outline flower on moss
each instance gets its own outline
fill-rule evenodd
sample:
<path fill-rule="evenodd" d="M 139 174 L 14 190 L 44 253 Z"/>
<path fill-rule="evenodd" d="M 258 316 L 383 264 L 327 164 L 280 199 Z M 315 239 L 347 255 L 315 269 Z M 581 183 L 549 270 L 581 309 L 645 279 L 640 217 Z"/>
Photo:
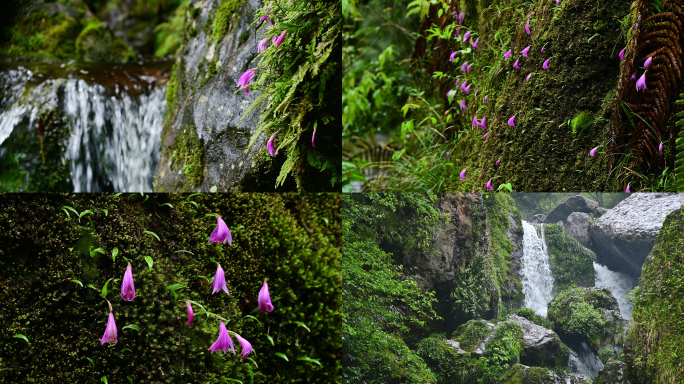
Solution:
<path fill-rule="evenodd" d="M 454 61 L 456 56 L 457 56 L 457 52 L 456 51 L 452 51 L 452 52 L 449 58 L 449 61 L 453 62 Z"/>
<path fill-rule="evenodd" d="M 224 243 L 228 242 L 229 245 L 232 245 L 232 236 L 231 232 L 221 217 L 217 217 L 217 225 L 210 235 L 209 242 L 216 243 Z"/>
<path fill-rule="evenodd" d="M 266 37 L 261 40 L 260 41 L 258 45 L 258 52 L 262 52 L 265 50 L 268 43 L 269 39 L 270 38 Z"/>
<path fill-rule="evenodd" d="M 247 70 L 243 75 L 242 74 L 238 81 L 238 86 L 241 88 L 246 87 L 248 86 L 251 80 L 255 75 L 255 70 Z M 249 94 L 249 89 L 245 88 L 246 94 Z"/>
<path fill-rule="evenodd" d="M 492 191 L 493 189 L 492 184 L 491 186 L 492 179 L 488 179 L 490 180 L 486 183 L 486 190 L 488 191 Z"/>
<path fill-rule="evenodd" d="M 513 67 L 517 69 L 520 69 L 519 64 L 519 59 L 516 59 L 515 63 L 514 63 Z"/>
<path fill-rule="evenodd" d="M 647 68 L 650 64 L 652 60 L 652 57 L 650 57 L 645 61 L 644 66 L 645 67 Z"/>
<path fill-rule="evenodd" d="M 450 151 L 447 151 L 446 154 L 447 159 L 448 159 L 450 155 Z"/>
<path fill-rule="evenodd" d="M 223 270 L 220 265 L 221 264 L 218 264 L 214 279 L 212 283 L 212 294 L 214 294 L 222 290 L 229 294 L 225 279 L 225 275 Z"/>
<path fill-rule="evenodd" d="M 515 125 L 514 121 L 516 116 L 514 115 L 508 120 L 508 124 L 513 127 L 515 127 Z"/>
<path fill-rule="evenodd" d="M 542 46 L 540 53 L 544 54 L 542 53 L 544 53 L 544 49 Z"/>
<path fill-rule="evenodd" d="M 637 91 L 642 90 L 647 90 L 646 83 L 646 79 L 645 77 L 646 73 L 645 73 L 637 80 L 636 85 L 636 87 Z"/>
<path fill-rule="evenodd" d="M 487 134 L 486 132 L 482 138 L 483 141 L 485 141 L 488 136 L 489 132 L 487 132 Z"/>
<path fill-rule="evenodd" d="M 531 33 L 529 25 L 529 21 L 527 21 L 527 23 L 525 27 L 525 30 L 528 35 L 531 35 Z"/>
<path fill-rule="evenodd" d="M 498 168 L 501 160 L 499 159 L 498 159 L 495 164 L 496 165 L 494 166 Z"/>
<path fill-rule="evenodd" d="M 631 77 L 631 79 L 636 79 L 636 72 L 634 72 Z"/>
<path fill-rule="evenodd" d="M 528 74 L 526 78 L 526 82 L 530 82 L 529 81 L 531 77 L 531 73 L 529 74 Z"/>
<path fill-rule="evenodd" d="M 285 30 L 277 39 L 275 45 L 276 43 L 276 47 L 279 47 L 283 41 L 286 35 L 287 30 Z"/>
<path fill-rule="evenodd" d="M 470 71 L 473 65 L 471 62 L 467 67 L 466 70 L 467 68 L 467 73 L 470 73 Z"/>
<path fill-rule="evenodd" d="M 510 57 L 512 53 L 512 52 L 513 51 L 509 50 L 505 53 L 504 54 L 504 60 L 508 60 Z"/>
<path fill-rule="evenodd" d="M 467 95 L 468 95 L 470 91 L 471 85 L 469 85 L 463 89 L 464 93 Z"/>
<path fill-rule="evenodd" d="M 468 30 L 463 36 L 463 42 L 467 41 L 471 34 L 470 30 Z"/>
<path fill-rule="evenodd" d="M 545 62 L 544 60 L 543 67 L 542 65 L 543 69 L 549 70 L 547 69 L 549 69 L 548 66 L 550 59 L 549 57 Z"/>
<path fill-rule="evenodd" d="M 220 325 L 219 335 L 217 339 L 211 346 L 211 347 L 207 349 L 213 352 L 219 351 L 224 351 L 224 355 L 230 348 L 235 355 L 235 352 L 232 340 L 225 326 L 224 322 L 221 322 Z"/>
<path fill-rule="evenodd" d="M 260 311 L 265 312 L 269 312 L 273 311 L 274 307 L 272 304 L 268 287 L 267 282 L 265 281 L 259 293 L 258 298 L 258 307 Z"/>
<path fill-rule="evenodd" d="M 277 153 L 276 152 L 274 145 L 274 141 L 276 133 L 274 133 L 269 139 L 267 142 L 267 150 L 270 155 L 273 156 Z"/>
<path fill-rule="evenodd" d="M 486 117 L 483 117 L 481 122 L 479 124 L 481 128 L 485 130 L 487 129 L 486 124 Z"/>
<path fill-rule="evenodd" d="M 663 144 L 664 143 L 660 142 L 659 147 L 658 149 L 660 154 L 662 155 L 663 151 Z"/>
<path fill-rule="evenodd" d="M 459 85 L 459 79 L 456 79 L 455 83 L 455 87 L 458 87 Z"/>
<path fill-rule="evenodd" d="M 466 102 L 465 99 L 462 99 L 460 105 L 460 109 L 465 110 L 467 110 Z"/>
<path fill-rule="evenodd" d="M 185 299 L 186 303 L 187 310 L 188 316 L 188 321 L 189 327 L 192 327 L 192 323 L 194 318 L 194 313 L 191 305 L 189 301 Z"/>
<path fill-rule="evenodd" d="M 112 312 L 110 311 L 105 331 L 103 336 L 101 340 L 101 346 L 105 343 L 112 343 L 116 344 L 118 341 L 117 330 L 114 317 Z"/>
<path fill-rule="evenodd" d="M 132 301 L 135 297 L 135 291 L 133 279 L 131 266 L 130 262 L 129 262 L 124 275 L 123 281 L 121 287 L 121 296 L 123 300 L 128 301 Z"/>
<path fill-rule="evenodd" d="M 598 146 L 596 147 L 591 150 L 590 151 L 590 155 L 591 157 L 595 157 L 596 151 L 597 151 L 599 147 Z"/>
<path fill-rule="evenodd" d="M 243 359 L 254 351 L 251 345 L 248 341 L 237 334 L 235 334 L 236 337 L 242 349 L 241 360 L 245 360 Z"/>
<path fill-rule="evenodd" d="M 522 55 L 525 57 L 529 57 L 528 55 L 529 51 L 531 48 L 531 46 L 527 46 L 526 48 L 522 50 Z"/>
<path fill-rule="evenodd" d="M 472 40 L 471 43 L 471 44 L 474 50 L 480 49 L 479 48 L 478 44 L 479 40 L 479 37 L 478 39 L 473 42 Z"/>
<path fill-rule="evenodd" d="M 463 21 L 465 16 L 464 12 L 460 12 L 462 13 L 458 14 L 458 22 L 461 26 L 463 23 Z"/>
<path fill-rule="evenodd" d="M 312 134 L 312 139 L 311 141 L 312 147 L 316 148 L 315 147 L 315 140 L 316 132 L 316 128 L 315 128 Z"/>
<path fill-rule="evenodd" d="M 461 67 L 460 69 L 462 72 L 466 72 L 468 64 L 468 62 L 464 62 Z"/>
<path fill-rule="evenodd" d="M 626 188 L 625 193 L 631 193 L 630 188 L 630 184 L 629 182 Z"/>
<path fill-rule="evenodd" d="M 619 57 L 620 61 L 623 61 L 624 60 L 625 48 L 623 48 L 619 53 Z"/>
<path fill-rule="evenodd" d="M 463 169 L 460 173 L 459 175 L 461 180 L 464 181 L 465 181 L 465 177 L 466 169 Z"/>
<path fill-rule="evenodd" d="M 483 104 L 487 104 L 487 100 L 488 96 L 486 94 L 483 99 Z"/>
<path fill-rule="evenodd" d="M 476 115 L 473 118 L 472 123 L 473 127 L 477 126 L 479 125 Z"/>

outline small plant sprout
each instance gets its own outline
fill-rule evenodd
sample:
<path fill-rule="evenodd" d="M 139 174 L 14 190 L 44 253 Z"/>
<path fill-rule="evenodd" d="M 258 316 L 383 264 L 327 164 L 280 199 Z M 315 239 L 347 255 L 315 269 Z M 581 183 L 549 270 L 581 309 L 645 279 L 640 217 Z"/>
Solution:
<path fill-rule="evenodd" d="M 265 312 L 273 312 L 274 306 L 272 305 L 269 291 L 267 281 L 267 279 L 265 279 L 262 287 L 259 293 L 258 298 L 258 307 L 260 311 Z"/>
<path fill-rule="evenodd" d="M 117 330 L 111 304 L 108 300 L 105 299 L 108 303 L 110 310 L 106 327 L 104 334 L 101 340 L 101 345 L 108 343 L 112 344 L 112 341 L 115 345 L 118 341 Z"/>
<path fill-rule="evenodd" d="M 217 219 L 217 225 L 210 235 L 209 242 L 214 243 L 220 243 L 222 244 L 228 242 L 229 245 L 232 245 L 232 234 L 230 230 L 220 216 Z"/>
<path fill-rule="evenodd" d="M 207 349 L 213 352 L 218 351 L 224 351 L 224 355 L 230 348 L 235 355 L 233 343 L 223 321 L 220 324 L 219 335 L 216 341 Z"/>
<path fill-rule="evenodd" d="M 220 265 L 221 264 L 218 264 L 216 273 L 214 279 L 212 283 L 212 294 L 214 294 L 222 290 L 229 294 L 229 292 L 226 284 L 224 272 Z"/>
<path fill-rule="evenodd" d="M 124 275 L 123 281 L 121 287 L 121 296 L 123 300 L 128 301 L 132 301 L 135 297 L 135 291 L 133 279 L 131 266 L 130 262 L 129 262 Z"/>

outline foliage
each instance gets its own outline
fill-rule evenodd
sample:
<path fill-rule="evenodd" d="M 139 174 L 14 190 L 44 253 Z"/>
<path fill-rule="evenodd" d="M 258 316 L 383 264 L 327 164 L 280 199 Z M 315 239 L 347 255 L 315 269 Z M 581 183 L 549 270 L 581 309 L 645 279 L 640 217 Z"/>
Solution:
<path fill-rule="evenodd" d="M 462 326 L 465 328 L 457 339 L 459 341 L 461 348 L 468 351 L 472 351 L 472 349 L 484 340 L 488 335 L 492 333 L 486 321 L 480 320 L 471 320 Z"/>
<path fill-rule="evenodd" d="M 684 128 L 680 128 L 678 136 L 675 141 L 677 157 L 676 156 L 675 167 L 676 182 L 675 189 L 677 191 L 684 191 Z M 680 126 L 684 126 L 684 111 L 680 111 L 676 116 L 679 120 L 677 120 L 676 125 L 682 127 Z M 679 105 L 684 105 L 684 93 L 680 95 L 680 99 L 676 103 Z"/>
<path fill-rule="evenodd" d="M 1 382 L 98 382 L 105 374 L 110 382 L 220 382 L 228 378 L 248 383 L 334 382 L 339 381 L 341 345 L 340 270 L 341 255 L 340 198 L 329 195 L 310 196 L 253 194 L 235 195 L 113 195 L 109 194 L 11 195 L 3 195 L 0 227 L 14 229 L 0 233 L 0 300 L 11 309 L 11 315 L 0 318 L 2 348 L 0 378 Z M 107 303 L 100 297 L 101 289 L 110 278 L 121 279 L 129 259 L 132 264 L 137 298 L 123 303 L 116 280 L 110 282 L 106 296 L 111 303 L 119 331 L 117 345 L 102 346 L 100 342 L 109 311 Z M 205 315 L 204 309 L 228 319 L 226 326 L 250 341 L 255 352 L 243 361 L 237 356 L 207 352 L 217 335 L 219 320 Z M 231 247 L 206 242 L 216 223 L 215 214 L 220 214 L 232 230 L 234 241 Z M 219 262 L 224 270 L 231 295 L 212 294 L 205 277 L 213 274 Z M 263 279 L 267 278 L 275 310 L 269 314 L 257 312 L 257 298 Z M 197 303 L 192 328 L 188 328 L 185 298 Z M 82 212 L 91 211 L 88 225 L 63 206 Z M 167 287 L 182 284 L 177 301 Z M 25 341 L 11 336 L 23 334 L 32 342 L 30 348 Z M 145 257 L 154 259 L 153 269 L 148 268 Z M 104 248 L 106 254 L 90 253 L 95 248 Z M 156 234 L 162 241 L 153 240 L 144 231 Z M 119 257 L 109 257 L 115 247 Z M 289 362 L 277 356 L 277 352 L 289 358 Z M 317 359 L 322 366 L 304 360 Z"/>
<path fill-rule="evenodd" d="M 436 383 L 470 384 L 472 379 L 480 374 L 476 359 L 472 359 L 471 354 L 461 354 L 447 344 L 443 334 L 435 334 L 422 340 L 419 344 L 416 352 L 427 364 L 430 369 L 435 373 Z"/>
<path fill-rule="evenodd" d="M 491 278 L 491 272 L 492 266 L 483 256 L 479 255 L 473 260 L 459 271 L 458 278 L 454 280 L 454 288 L 451 294 L 453 312 L 456 319 L 460 323 L 473 319 L 482 318 L 491 318 L 496 317 L 498 306 L 499 296 L 495 285 Z"/>
<path fill-rule="evenodd" d="M 684 208 L 668 214 L 657 237 L 650 257 L 644 263 L 640 280 L 639 289 L 635 291 L 635 304 L 633 312 L 633 320 L 628 342 L 632 344 L 631 353 L 631 361 L 626 361 L 628 367 L 632 367 L 638 381 L 662 384 L 669 383 L 678 383 L 684 381 L 684 374 L 682 358 L 684 354 L 684 316 L 684 245 Z"/>
<path fill-rule="evenodd" d="M 185 21 L 185 14 L 188 8 L 189 0 L 184 0 L 177 7 L 168 21 L 158 24 L 154 30 L 156 32 L 155 39 L 155 57 L 164 57 L 170 54 L 174 54 L 180 45 L 182 37 L 182 33 Z"/>
<path fill-rule="evenodd" d="M 548 329 L 552 329 L 553 327 L 552 323 L 544 317 L 537 314 L 533 309 L 529 308 L 521 308 L 514 313 L 517 315 L 523 317 L 531 321 L 537 325 L 541 326 Z"/>
<path fill-rule="evenodd" d="M 478 383 L 483 384 L 496 383 L 502 372 L 508 369 L 519 362 L 519 355 L 523 345 L 522 334 L 522 329 L 518 324 L 505 322 L 497 328 L 493 338 L 486 344 L 486 349 L 485 353 L 480 359 L 479 363 L 483 370 L 483 374 Z"/>
<path fill-rule="evenodd" d="M 284 151 L 287 157 L 281 167 L 275 183 L 276 188 L 284 183 L 288 175 L 294 176 L 299 191 L 305 188 L 305 179 L 311 184 L 322 184 L 318 189 L 340 188 L 341 184 L 341 107 L 339 101 L 341 74 L 341 16 L 340 3 L 319 0 L 314 2 L 267 2 L 255 15 L 255 23 L 263 16 L 275 19 L 275 26 L 264 22 L 262 28 L 270 28 L 263 36 L 269 38 L 287 33 L 281 45 L 264 51 L 260 55 L 258 79 L 249 87 L 262 92 L 244 114 L 260 105 L 264 106 L 258 126 L 250 141 L 251 147 L 259 136 L 265 133 L 269 136 L 278 132 L 278 139 L 275 143 L 276 150 Z M 316 132 L 315 148 L 312 144 L 312 135 Z M 321 180 L 331 182 L 327 187 Z"/>
<path fill-rule="evenodd" d="M 578 343 L 583 341 L 590 342 L 595 346 L 612 330 L 605 329 L 606 322 L 602 316 L 602 310 L 611 307 L 617 307 L 617 303 L 607 290 L 573 288 L 560 293 L 549 305 L 547 318 L 553 325 L 553 329 L 563 338 L 569 338 L 574 340 Z"/>
<path fill-rule="evenodd" d="M 613 359 L 616 355 L 615 350 L 610 346 L 606 346 L 606 347 L 600 350 L 598 356 L 603 363 L 604 365 L 609 361 Z"/>
<path fill-rule="evenodd" d="M 544 229 L 545 233 L 545 240 L 548 248 L 550 268 L 554 279 L 553 288 L 555 293 L 561 292 L 571 287 L 593 287 L 595 283 L 595 274 L 593 263 L 596 258 L 594 252 L 584 247 L 574 238 L 566 233 L 563 227 L 555 224 L 547 224 Z"/>

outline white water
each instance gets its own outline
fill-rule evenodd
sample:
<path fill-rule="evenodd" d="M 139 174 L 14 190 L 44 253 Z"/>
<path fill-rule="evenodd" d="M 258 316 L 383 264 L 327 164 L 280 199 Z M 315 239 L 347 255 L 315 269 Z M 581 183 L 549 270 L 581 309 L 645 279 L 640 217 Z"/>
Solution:
<path fill-rule="evenodd" d="M 591 350 L 584 341 L 580 345 L 579 351 L 575 351 L 571 349 L 569 362 L 568 364 L 568 368 L 571 373 L 575 373 L 593 378 L 603 369 L 604 365 L 600 360 Z"/>
<path fill-rule="evenodd" d="M 49 111 L 55 111 L 66 118 L 70 133 L 61 154 L 61 163 L 69 163 L 71 181 L 74 192 L 97 192 L 105 190 L 133 192 L 152 191 L 154 174 L 158 165 L 161 143 L 160 139 L 165 111 L 165 87 L 153 87 L 147 92 L 133 97 L 119 88 L 107 89 L 102 85 L 71 77 L 46 80 L 33 87 L 26 87 L 28 80 L 33 80 L 31 71 L 21 68 L 4 73 L 4 86 L 0 87 L 7 95 L 0 100 L 0 145 L 20 126 L 33 130 L 38 124 L 39 117 Z M 136 90 L 142 89 L 136 84 Z"/>
<path fill-rule="evenodd" d="M 594 262 L 595 278 L 595 286 L 608 288 L 617 300 L 621 315 L 625 319 L 632 320 L 632 314 L 633 304 L 627 299 L 627 295 L 632 289 L 638 285 L 638 281 L 622 273 L 613 271 L 602 265 Z"/>
<path fill-rule="evenodd" d="M 548 303 L 552 300 L 553 277 L 550 272 L 548 251 L 546 247 L 544 236 L 544 226 L 540 224 L 540 237 L 535 226 L 523 220 L 523 228 L 524 232 L 523 243 L 523 257 L 522 266 L 524 302 L 525 307 L 531 308 L 539 315 L 546 316 Z"/>

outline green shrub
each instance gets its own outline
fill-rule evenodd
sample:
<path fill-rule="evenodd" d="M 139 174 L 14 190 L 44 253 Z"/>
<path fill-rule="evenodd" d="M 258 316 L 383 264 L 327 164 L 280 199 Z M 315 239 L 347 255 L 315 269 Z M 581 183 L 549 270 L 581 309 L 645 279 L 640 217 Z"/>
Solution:
<path fill-rule="evenodd" d="M 464 331 L 458 338 L 461 348 L 465 350 L 470 351 L 487 337 L 492 332 L 489 327 L 486 321 L 480 320 L 471 320 L 465 325 L 466 327 Z"/>
<path fill-rule="evenodd" d="M 481 384 L 495 383 L 503 372 L 519 362 L 519 355 L 523 344 L 521 327 L 517 324 L 513 323 L 503 323 L 497 328 L 494 336 L 486 345 L 485 355 L 481 357 L 479 363 L 483 373 L 478 382 Z"/>
<path fill-rule="evenodd" d="M 523 317 L 531 321 L 537 325 L 541 326 L 548 329 L 553 329 L 552 323 L 542 316 L 536 314 L 534 310 L 530 308 L 520 308 L 515 314 L 521 317 Z"/>

